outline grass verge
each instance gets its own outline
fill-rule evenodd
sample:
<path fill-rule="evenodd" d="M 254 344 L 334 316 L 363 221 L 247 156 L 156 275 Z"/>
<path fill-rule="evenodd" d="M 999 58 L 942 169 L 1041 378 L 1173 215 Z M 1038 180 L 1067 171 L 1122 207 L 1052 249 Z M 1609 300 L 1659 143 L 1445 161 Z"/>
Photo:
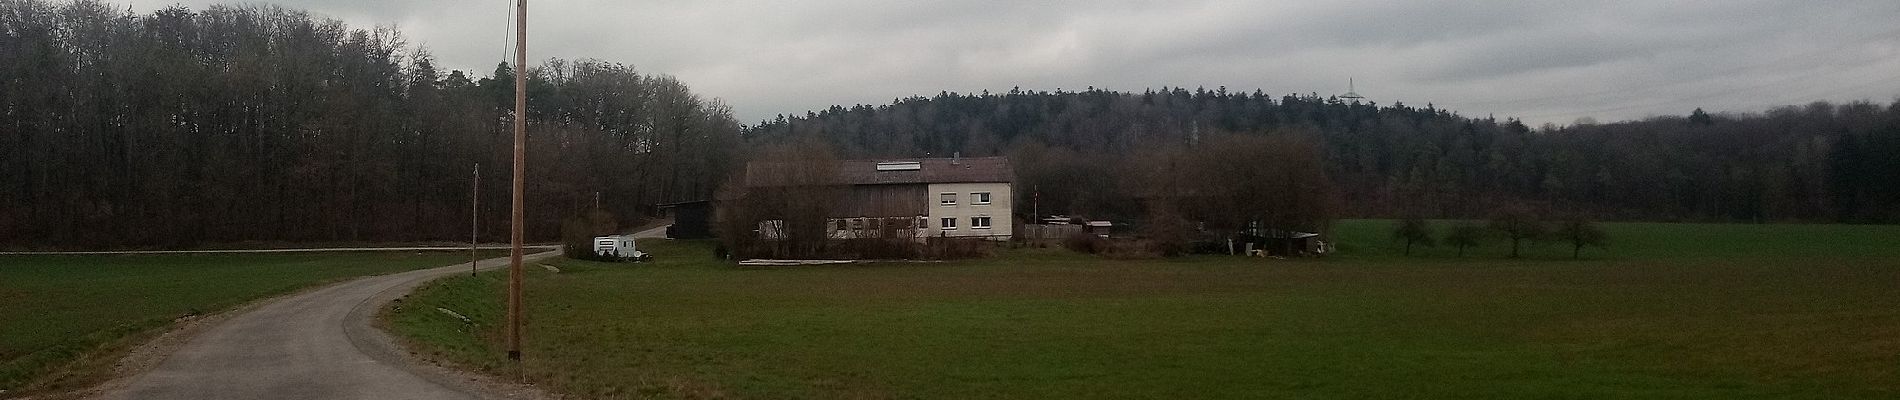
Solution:
<path fill-rule="evenodd" d="M 1610 241 L 1607 247 L 1586 247 L 1581 251 L 1583 259 L 1646 260 L 1779 258 L 1799 257 L 1804 258 L 1867 257 L 1900 258 L 1900 225 L 1651 223 L 1602 223 Z M 1391 238 L 1395 220 L 1343 220 L 1335 223 L 1331 233 L 1347 259 L 1380 259 L 1404 257 L 1404 243 Z M 1524 257 L 1532 259 L 1571 259 L 1571 245 L 1558 241 L 1526 243 Z M 1466 259 L 1503 259 L 1511 252 L 1508 240 L 1488 236 L 1479 247 L 1467 249 Z M 1410 260 L 1457 259 L 1457 248 L 1441 244 L 1435 247 L 1416 247 Z M 1442 239 L 1458 220 L 1428 220 L 1436 238 Z"/>

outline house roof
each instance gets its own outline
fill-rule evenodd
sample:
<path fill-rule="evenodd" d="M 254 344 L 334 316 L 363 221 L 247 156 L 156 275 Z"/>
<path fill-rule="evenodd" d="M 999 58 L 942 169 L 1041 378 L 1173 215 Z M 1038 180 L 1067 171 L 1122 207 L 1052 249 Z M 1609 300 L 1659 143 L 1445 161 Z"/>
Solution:
<path fill-rule="evenodd" d="M 939 158 L 873 159 L 845 160 L 838 162 L 834 183 L 846 185 L 924 184 L 937 183 L 1005 183 L 1013 181 L 1014 175 L 1006 157 Z M 796 173 L 788 170 L 793 168 L 785 163 L 752 162 L 747 164 L 747 186 L 777 186 L 793 180 L 784 178 Z M 917 163 L 917 168 L 891 169 L 879 170 L 880 163 Z"/>
<path fill-rule="evenodd" d="M 697 200 L 685 201 L 670 203 L 656 204 L 655 207 L 660 208 L 668 208 L 684 206 L 709 205 L 714 200 L 708 199 L 704 200 Z"/>

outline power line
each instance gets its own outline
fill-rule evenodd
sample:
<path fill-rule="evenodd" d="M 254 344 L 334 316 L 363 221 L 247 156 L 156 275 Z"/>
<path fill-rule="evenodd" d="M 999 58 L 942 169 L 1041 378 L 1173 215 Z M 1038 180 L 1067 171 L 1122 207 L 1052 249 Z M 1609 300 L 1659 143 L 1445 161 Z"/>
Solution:
<path fill-rule="evenodd" d="M 505 16 L 507 19 L 503 47 L 504 53 L 500 58 L 503 63 L 508 62 L 508 58 L 513 55 L 514 50 L 513 45 L 515 4 L 513 0 L 508 0 L 507 12 Z"/>

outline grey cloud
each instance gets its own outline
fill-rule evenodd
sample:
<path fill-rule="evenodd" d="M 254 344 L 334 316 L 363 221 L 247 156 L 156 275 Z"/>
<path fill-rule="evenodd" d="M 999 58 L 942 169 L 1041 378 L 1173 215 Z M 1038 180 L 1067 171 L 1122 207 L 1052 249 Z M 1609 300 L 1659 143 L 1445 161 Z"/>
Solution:
<path fill-rule="evenodd" d="M 1618 2 L 1576 1 L 1465 2 L 1452 0 L 1301 2 L 1204 0 L 1162 1 L 918 1 L 818 0 L 801 2 L 538 0 L 530 3 L 531 58 L 596 58 L 634 65 L 644 72 L 675 75 L 706 95 L 726 99 L 745 122 L 843 104 L 873 104 L 946 90 L 964 92 L 1096 87 L 1130 90 L 1163 86 L 1259 88 L 1271 93 L 1343 93 L 1346 77 L 1357 78 L 1360 92 L 1380 102 L 1434 103 L 1472 115 L 1527 116 L 1534 122 L 1565 123 L 1585 114 L 1604 121 L 1680 112 L 1692 107 L 1746 111 L 1776 104 L 1869 99 L 1887 102 L 1900 92 L 1891 71 L 1900 70 L 1900 3 L 1884 0 L 1812 2 L 1763 0 Z M 319 1 L 279 0 L 278 4 L 336 17 L 357 26 L 398 24 L 412 44 L 427 46 L 448 67 L 485 73 L 504 57 L 508 0 Z M 134 0 L 141 11 L 172 4 Z M 183 2 L 198 9 L 206 0 Z"/>

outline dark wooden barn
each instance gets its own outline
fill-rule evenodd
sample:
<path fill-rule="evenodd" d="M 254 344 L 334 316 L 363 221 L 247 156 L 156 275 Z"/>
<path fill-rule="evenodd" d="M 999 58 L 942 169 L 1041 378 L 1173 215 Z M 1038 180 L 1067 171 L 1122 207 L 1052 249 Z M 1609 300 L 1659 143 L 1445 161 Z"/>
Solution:
<path fill-rule="evenodd" d="M 667 237 L 675 239 L 700 239 L 716 237 L 711 228 L 714 208 L 710 200 L 699 200 L 666 204 L 662 204 L 657 207 L 664 213 L 671 216 L 673 220 L 673 224 L 667 228 Z"/>

